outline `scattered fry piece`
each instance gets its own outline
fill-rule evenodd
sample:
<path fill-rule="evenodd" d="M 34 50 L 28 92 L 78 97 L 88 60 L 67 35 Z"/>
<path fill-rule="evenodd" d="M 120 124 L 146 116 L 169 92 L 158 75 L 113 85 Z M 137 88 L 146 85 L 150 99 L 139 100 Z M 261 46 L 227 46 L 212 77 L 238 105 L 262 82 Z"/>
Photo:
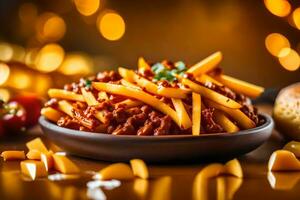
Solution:
<path fill-rule="evenodd" d="M 47 172 L 45 167 L 43 163 L 41 161 L 29 160 L 25 160 L 27 161 L 22 161 L 20 164 L 21 168 L 21 172 L 25 175 L 30 177 L 33 180 L 37 179 L 35 178 L 43 177 L 47 176 Z"/>
<path fill-rule="evenodd" d="M 100 170 L 99 174 L 99 178 L 103 180 L 115 179 L 120 180 L 129 180 L 134 178 L 134 175 L 129 165 L 122 163 L 116 163 L 111 165 L 110 165 L 106 167 L 101 170 Z"/>
<path fill-rule="evenodd" d="M 58 171 L 65 174 L 75 174 L 80 172 L 80 168 L 79 170 L 78 166 L 65 156 L 63 155 L 53 154 L 52 157 L 53 155 L 54 164 L 54 168 Z"/>
<path fill-rule="evenodd" d="M 140 199 L 145 199 L 149 188 L 149 181 L 146 179 L 136 178 L 134 181 L 133 185 L 133 189 L 134 191 Z"/>
<path fill-rule="evenodd" d="M 271 171 L 300 171 L 300 162 L 292 152 L 285 150 L 278 150 L 274 152 L 271 154 L 268 164 L 268 170 Z"/>
<path fill-rule="evenodd" d="M 31 151 L 30 149 L 26 155 L 27 159 L 34 160 L 40 160 L 41 156 L 41 152 L 35 149 L 31 149 Z"/>
<path fill-rule="evenodd" d="M 239 162 L 237 159 L 234 159 L 229 161 L 224 165 L 224 169 L 222 173 L 229 174 L 235 176 L 239 178 L 242 178 L 243 176 L 243 171 Z"/>
<path fill-rule="evenodd" d="M 27 148 L 30 150 L 36 150 L 44 153 L 48 153 L 48 150 L 45 145 L 39 137 L 37 138 L 36 138 L 26 143 Z"/>
<path fill-rule="evenodd" d="M 2 157 L 4 161 L 15 160 L 23 160 L 25 159 L 25 155 L 24 151 L 18 151 L 12 150 L 14 151 L 4 151 L 1 153 L 1 157 Z"/>
<path fill-rule="evenodd" d="M 149 172 L 147 166 L 143 160 L 139 159 L 134 159 L 130 160 L 131 167 L 134 175 L 140 178 L 144 179 L 148 179 L 149 177 Z"/>
<path fill-rule="evenodd" d="M 40 155 L 41 160 L 45 166 L 46 170 L 47 171 L 51 170 L 53 168 L 54 164 L 53 157 L 53 153 L 51 152 L 47 152 L 49 153 L 41 153 L 41 157 Z"/>

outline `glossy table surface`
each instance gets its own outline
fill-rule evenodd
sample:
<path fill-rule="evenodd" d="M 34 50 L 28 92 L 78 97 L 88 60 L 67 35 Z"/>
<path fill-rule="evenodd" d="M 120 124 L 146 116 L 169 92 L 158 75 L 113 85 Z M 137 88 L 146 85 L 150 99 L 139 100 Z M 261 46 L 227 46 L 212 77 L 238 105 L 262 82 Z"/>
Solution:
<path fill-rule="evenodd" d="M 91 160 L 70 156 L 75 163 L 80 167 L 83 173 L 80 177 L 73 177 L 64 180 L 52 181 L 47 178 L 43 178 L 31 181 L 20 173 L 19 161 L 0 162 L 0 200 L 9 199 L 44 199 L 105 199 L 101 192 L 103 192 L 107 199 L 149 199 L 153 200 L 160 199 L 164 200 L 173 199 L 216 199 L 220 200 L 231 199 L 299 199 L 300 195 L 300 183 L 297 183 L 300 178 L 300 172 L 286 173 L 268 173 L 267 168 L 267 163 L 270 155 L 276 149 L 280 149 L 285 143 L 281 136 L 274 130 L 269 140 L 259 148 L 250 153 L 239 158 L 245 177 L 241 179 L 230 176 L 221 176 L 203 181 L 199 183 L 196 176 L 202 169 L 210 164 L 204 161 L 189 163 L 182 163 L 162 165 L 149 165 L 151 179 L 148 180 L 136 179 L 132 181 L 121 182 L 121 186 L 110 190 L 105 188 L 96 189 L 92 191 L 87 189 L 86 185 L 88 181 L 92 181 L 90 171 L 97 171 L 111 163 Z M 25 146 L 25 142 L 38 136 L 42 137 L 39 129 L 31 131 L 24 136 L 4 141 L 0 141 L 0 151 L 13 149 L 26 150 Z M 271 113 L 271 107 L 266 105 L 259 105 L 260 112 Z"/>

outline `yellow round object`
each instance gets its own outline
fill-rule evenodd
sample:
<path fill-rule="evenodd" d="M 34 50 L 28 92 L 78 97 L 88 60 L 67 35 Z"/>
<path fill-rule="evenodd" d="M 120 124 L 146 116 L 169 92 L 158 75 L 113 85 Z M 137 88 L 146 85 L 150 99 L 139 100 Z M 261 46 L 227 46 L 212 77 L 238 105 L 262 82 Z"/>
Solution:
<path fill-rule="evenodd" d="M 281 91 L 277 97 L 275 103 L 273 113 L 273 117 L 275 121 L 276 127 L 283 135 L 291 139 L 297 140 L 300 141 L 300 83 L 296 83 L 283 89 Z"/>

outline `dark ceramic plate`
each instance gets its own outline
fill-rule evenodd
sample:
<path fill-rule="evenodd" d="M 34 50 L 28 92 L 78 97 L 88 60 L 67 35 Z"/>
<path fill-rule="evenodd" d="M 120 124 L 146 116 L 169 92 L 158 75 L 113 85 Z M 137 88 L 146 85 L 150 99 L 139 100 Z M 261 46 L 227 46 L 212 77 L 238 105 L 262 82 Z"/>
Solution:
<path fill-rule="evenodd" d="M 260 116 L 265 119 L 265 123 L 258 127 L 252 129 L 240 131 L 234 134 L 223 133 L 217 134 L 210 134 L 198 136 L 186 135 L 152 136 L 118 136 L 106 134 L 80 131 L 60 127 L 55 124 L 48 121 L 43 117 L 40 117 L 39 122 L 46 136 L 57 145 L 69 153 L 75 155 L 88 158 L 106 161 L 127 161 L 133 158 L 140 158 L 149 162 L 188 161 L 205 161 L 208 159 L 224 159 L 239 156 L 249 152 L 255 149 L 267 140 L 271 134 L 273 127 L 273 120 L 269 115 L 263 114 Z"/>

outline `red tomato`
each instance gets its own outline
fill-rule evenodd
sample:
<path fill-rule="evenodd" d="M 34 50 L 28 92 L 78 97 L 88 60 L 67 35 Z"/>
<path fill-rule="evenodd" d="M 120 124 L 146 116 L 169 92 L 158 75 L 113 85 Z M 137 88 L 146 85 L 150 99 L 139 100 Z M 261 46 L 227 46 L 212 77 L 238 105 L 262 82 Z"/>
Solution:
<path fill-rule="evenodd" d="M 12 97 L 12 101 L 15 101 L 22 105 L 25 108 L 26 112 L 26 120 L 25 125 L 26 127 L 30 127 L 36 125 L 40 116 L 40 112 L 43 106 L 43 102 L 41 98 L 40 99 L 37 95 L 31 94 L 28 94 L 24 95 L 20 95 L 13 98 Z"/>
<path fill-rule="evenodd" d="M 3 105 L 1 112 L 1 121 L 3 134 L 8 135 L 19 132 L 23 127 L 24 129 L 26 118 L 26 112 L 24 108 L 17 102 L 10 102 L 8 103 Z"/>

